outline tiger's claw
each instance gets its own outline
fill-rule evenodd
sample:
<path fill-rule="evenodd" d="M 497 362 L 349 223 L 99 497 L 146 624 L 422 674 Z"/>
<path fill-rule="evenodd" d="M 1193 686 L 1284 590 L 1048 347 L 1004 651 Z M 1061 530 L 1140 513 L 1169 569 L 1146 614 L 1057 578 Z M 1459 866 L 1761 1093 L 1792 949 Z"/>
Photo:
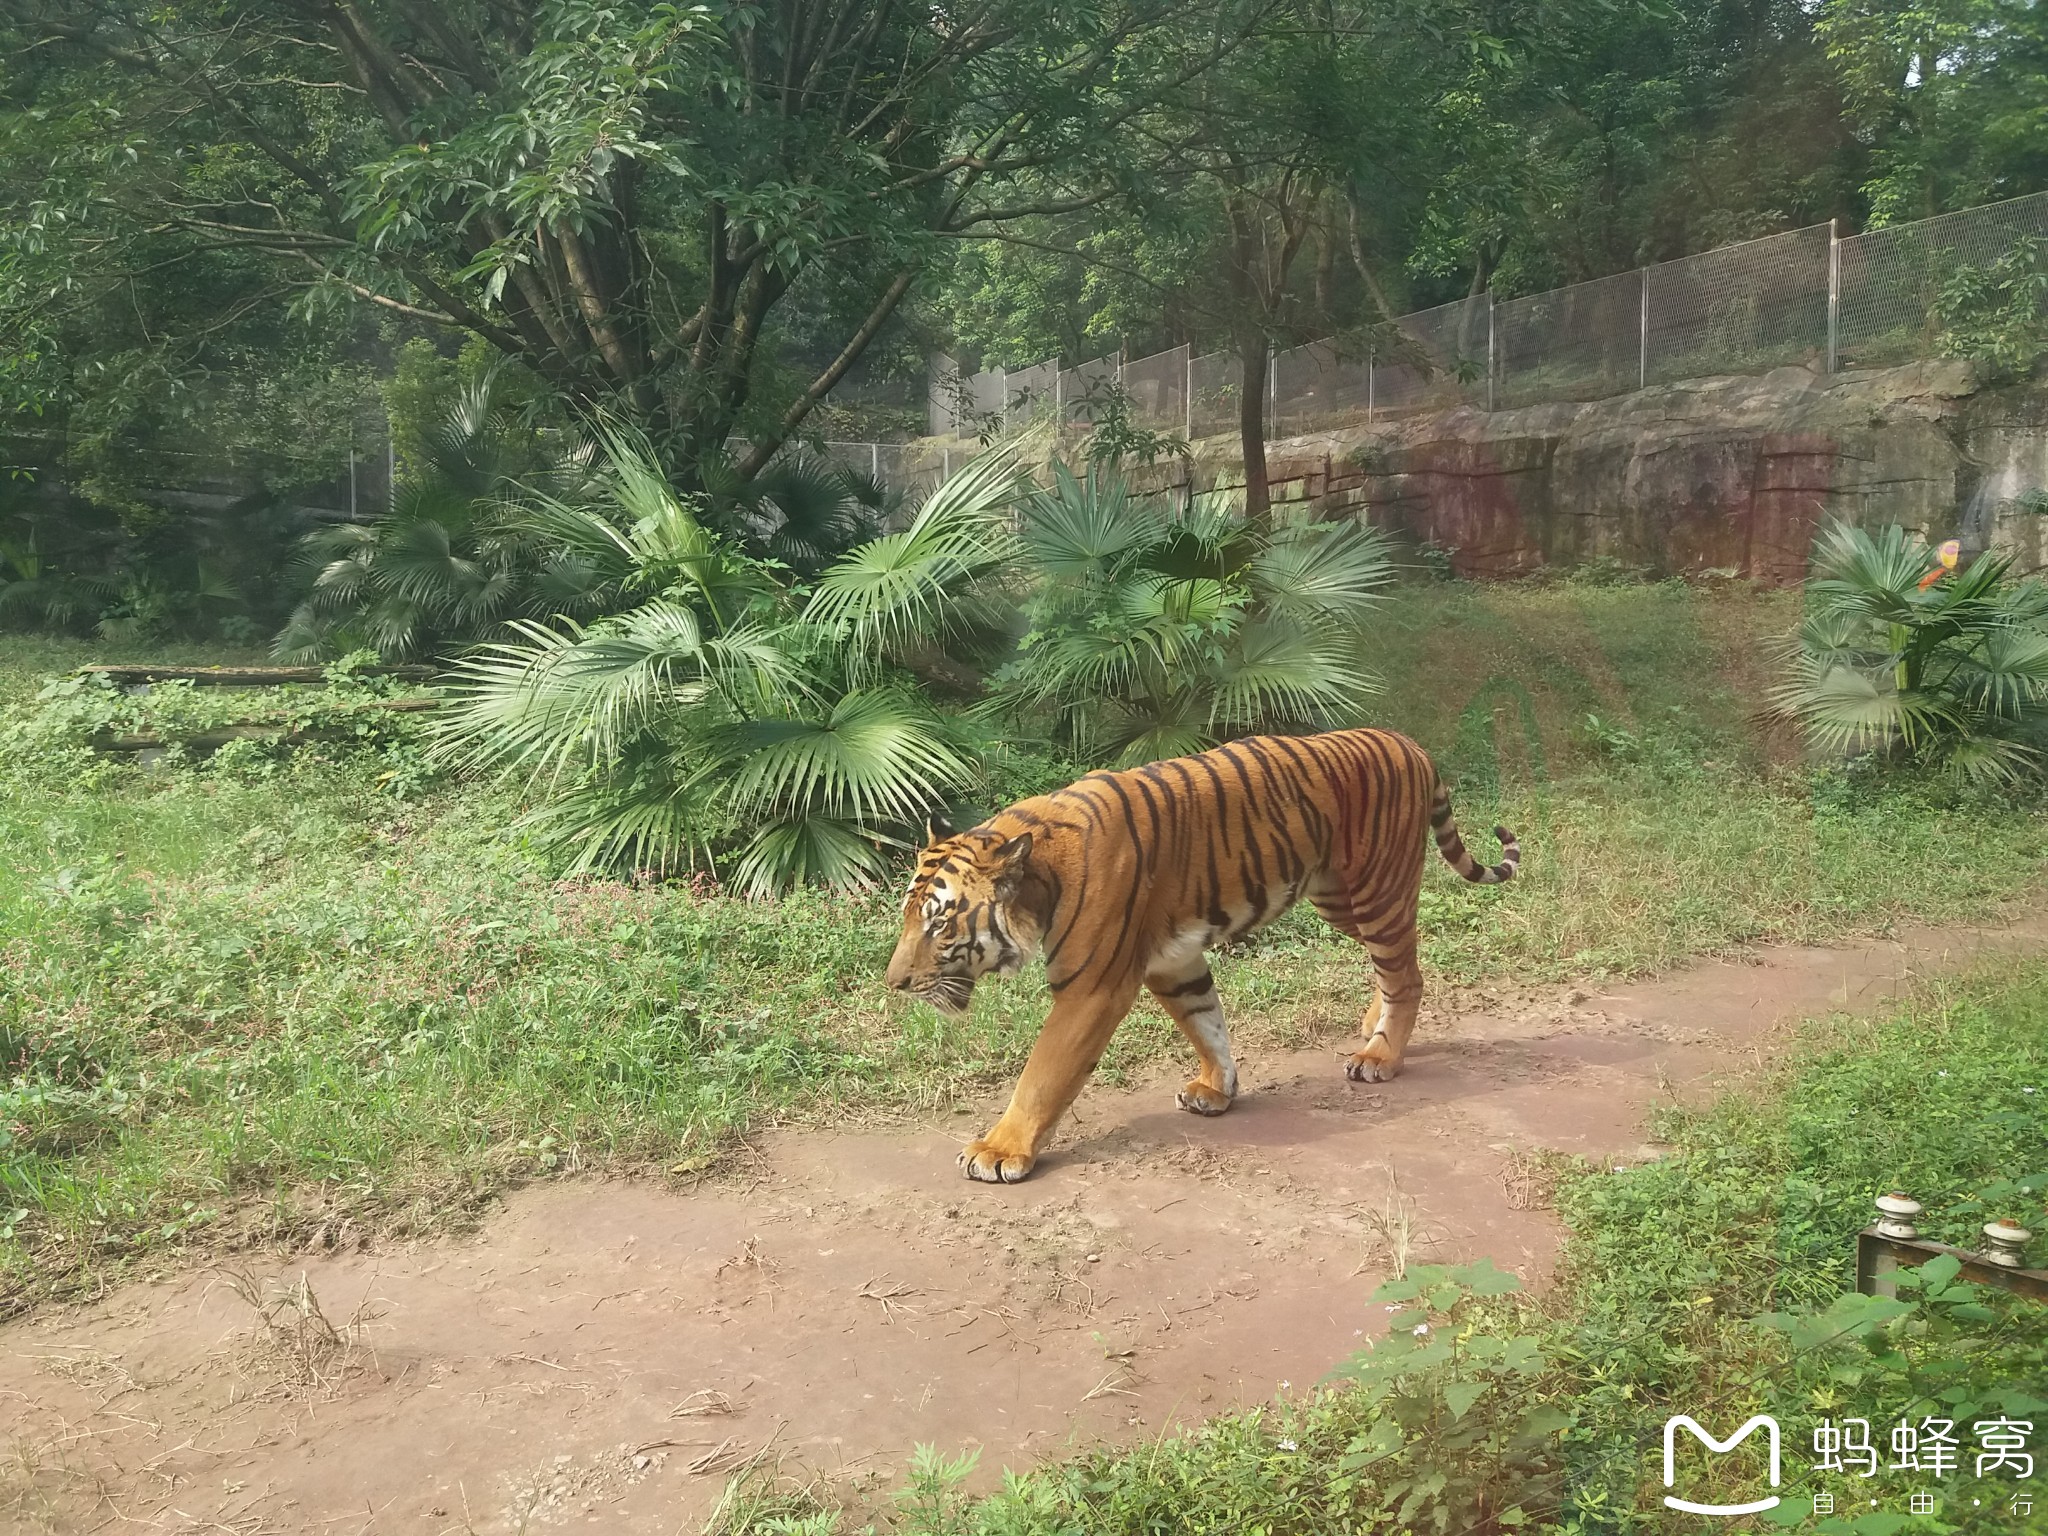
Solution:
<path fill-rule="evenodd" d="M 1004 1153 L 992 1146 L 986 1138 L 969 1143 L 959 1154 L 957 1161 L 965 1176 L 974 1181 L 1005 1184 L 1018 1183 L 1028 1177 L 1037 1162 L 1035 1156 L 1028 1153 Z"/>

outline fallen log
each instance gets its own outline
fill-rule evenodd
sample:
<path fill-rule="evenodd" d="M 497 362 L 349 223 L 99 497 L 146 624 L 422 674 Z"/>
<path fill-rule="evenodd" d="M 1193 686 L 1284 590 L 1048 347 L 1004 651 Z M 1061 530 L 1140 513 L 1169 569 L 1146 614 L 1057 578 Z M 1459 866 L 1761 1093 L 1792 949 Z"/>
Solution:
<path fill-rule="evenodd" d="M 304 683 L 319 684 L 327 682 L 326 669 L 319 667 L 246 666 L 92 665 L 77 669 L 82 674 L 104 676 L 119 684 L 140 684 L 187 680 L 196 686 L 265 687 Z M 434 667 L 417 664 L 365 666 L 356 670 L 355 675 L 393 678 L 409 681 L 429 681 L 435 674 Z"/>

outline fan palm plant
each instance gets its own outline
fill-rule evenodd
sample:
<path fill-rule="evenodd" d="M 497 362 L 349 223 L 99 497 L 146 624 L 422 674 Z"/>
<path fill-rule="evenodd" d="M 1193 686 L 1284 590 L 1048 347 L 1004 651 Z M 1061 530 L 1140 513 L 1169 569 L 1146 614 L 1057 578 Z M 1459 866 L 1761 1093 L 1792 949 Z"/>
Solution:
<path fill-rule="evenodd" d="M 872 885 L 885 872 L 884 850 L 975 777 L 974 751 L 961 722 L 943 717 L 889 661 L 892 646 L 924 633 L 961 604 L 960 590 L 980 568 L 967 553 L 1000 535 L 999 509 L 1011 497 L 1016 468 L 997 454 L 976 462 L 933 494 L 905 533 L 870 542 L 826 569 L 807 608 L 782 568 L 707 526 L 671 488 L 643 444 L 616 434 L 605 438 L 604 500 L 594 505 L 543 497 L 525 512 L 521 526 L 623 596 L 629 607 L 589 623 L 514 621 L 515 638 L 486 647 L 456 667 L 455 699 L 439 724 L 443 751 L 473 767 L 523 776 L 540 796 L 526 826 L 567 853 L 578 868 L 725 861 L 728 880 L 747 894 L 766 895 L 806 880 L 852 890 Z"/>
<path fill-rule="evenodd" d="M 1863 753 L 1928 767 L 1967 783 L 2007 783 L 2040 768 L 2042 739 L 2048 728 L 2048 586 L 2013 579 L 2010 557 L 1988 553 L 1948 576 L 1924 541 L 1895 526 L 1873 531 L 1835 524 L 1817 540 L 1804 617 L 1789 657 L 1787 680 L 1772 693 L 1776 713 L 1797 723 L 1813 748 L 1836 755 Z"/>
<path fill-rule="evenodd" d="M 303 542 L 303 557 L 314 569 L 310 590 L 272 644 L 281 660 L 310 660 L 367 645 L 392 660 L 413 658 L 467 643 L 513 620 L 561 612 L 587 617 L 603 607 L 603 588 L 572 556 L 533 536 L 515 505 L 530 494 L 571 495 L 588 473 L 589 449 L 584 443 L 552 444 L 503 405 L 500 371 L 492 369 L 463 390 L 446 418 L 426 437 L 424 470 L 396 488 L 388 514 L 371 524 L 340 524 L 312 532 Z"/>
<path fill-rule="evenodd" d="M 1195 751 L 1248 731 L 1329 727 L 1354 722 L 1377 685 L 1366 662 L 1363 625 L 1393 574 L 1384 541 L 1376 531 L 1351 523 L 1252 524 L 1221 496 L 1199 497 L 1184 507 L 1133 494 L 1112 470 L 1094 468 L 1082 479 L 1055 465 L 1054 485 L 1026 500 L 1021 538 L 1024 562 L 1031 574 L 1030 630 L 1001 681 L 1001 695 L 1020 711 L 1048 713 L 1080 757 L 1133 763 Z"/>
<path fill-rule="evenodd" d="M 102 609 L 119 590 L 119 583 L 104 578 L 80 575 L 63 568 L 43 546 L 41 521 L 33 516 L 19 516 L 0 526 L 0 565 L 0 622 L 14 622 L 24 626 L 60 630 L 71 629 Z"/>
<path fill-rule="evenodd" d="M 881 489 L 831 463 L 798 453 L 775 461 L 749 480 L 741 481 L 726 465 L 711 465 L 704 474 L 711 524 L 737 539 L 748 552 L 784 566 L 801 579 L 811 579 L 841 556 L 878 533 L 891 508 Z"/>

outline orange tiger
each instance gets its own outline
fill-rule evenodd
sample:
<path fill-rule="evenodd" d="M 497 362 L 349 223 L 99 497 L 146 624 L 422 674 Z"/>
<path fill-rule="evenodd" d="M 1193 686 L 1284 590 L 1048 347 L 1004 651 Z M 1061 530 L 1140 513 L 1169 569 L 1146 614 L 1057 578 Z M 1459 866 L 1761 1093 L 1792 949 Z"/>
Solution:
<path fill-rule="evenodd" d="M 1179 1107 L 1204 1116 L 1224 1113 L 1237 1093 L 1237 1077 L 1221 1007 L 1203 951 L 1256 930 L 1307 896 L 1327 920 L 1369 950 L 1378 982 L 1369 1037 L 1345 1067 L 1355 1081 L 1386 1081 L 1398 1073 L 1423 992 L 1415 942 L 1425 822 L 1442 856 L 1468 881 L 1497 884 L 1513 877 L 1521 856 L 1513 833 L 1496 827 L 1503 862 L 1480 866 L 1464 848 L 1434 764 L 1416 743 L 1393 732 L 1359 729 L 1304 736 L 1249 737 L 1200 754 L 1122 771 L 1094 773 L 1055 793 L 1024 800 L 965 833 L 933 826 L 905 901 L 903 930 L 887 968 L 887 985 L 954 1013 L 964 1011 L 979 976 L 1014 974 L 1040 948 L 1055 1001 L 1002 1118 L 958 1158 L 968 1178 L 990 1182 L 1022 1181 L 1143 987 L 1149 988 L 1194 1047 L 1203 1068 L 1178 1094 Z"/>

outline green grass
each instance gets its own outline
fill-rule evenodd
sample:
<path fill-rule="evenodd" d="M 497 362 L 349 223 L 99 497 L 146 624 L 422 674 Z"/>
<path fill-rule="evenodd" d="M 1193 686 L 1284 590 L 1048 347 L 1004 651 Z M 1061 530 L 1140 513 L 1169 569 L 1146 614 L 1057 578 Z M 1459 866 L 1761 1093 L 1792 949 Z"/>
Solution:
<path fill-rule="evenodd" d="M 1419 1271 L 1381 1296 L 1400 1305 L 1388 1338 L 1358 1358 L 1358 1382 L 1218 1419 L 1134 1451 L 1105 1450 L 1035 1469 L 981 1500 L 958 1491 L 967 1464 L 921 1450 L 899 1497 L 899 1536 L 1147 1536 L 1152 1533 L 1496 1532 L 1512 1528 L 1572 1533 L 1701 1530 L 1701 1519 L 1662 1510 L 1661 1431 L 1667 1416 L 1686 1412 L 1723 1436 L 1757 1411 L 1776 1416 L 1785 1434 L 1784 1523 L 1817 1533 L 2020 1532 L 2045 1526 L 2010 1513 L 2011 1473 L 1974 1476 L 1974 1423 L 2002 1416 L 2040 1423 L 2048 1403 L 2048 1310 L 1986 1290 L 1902 1287 L 1901 1304 L 1852 1296 L 1854 1239 L 1877 1192 L 1905 1187 L 1925 1203 L 1928 1236 L 1967 1242 L 1990 1211 L 2040 1220 L 2048 1177 L 2048 963 L 1935 989 L 1883 1019 L 1817 1021 L 1775 1071 L 1705 1109 L 1667 1117 L 1668 1156 L 1633 1168 L 1583 1171 L 1566 1181 L 1560 1203 L 1570 1228 L 1559 1283 L 1540 1300 L 1463 1294 L 1499 1290 L 1487 1270 Z M 858 1520 L 757 1480 L 730 1491 L 725 1535 L 851 1530 Z M 1892 1470 L 1891 1425 L 1932 1417 L 1959 1425 L 1963 1466 L 1943 1481 Z M 1867 1417 L 1881 1456 L 1877 1480 L 1811 1469 L 1814 1426 Z M 1700 1455 L 1687 1460 L 1687 1497 L 1730 1502 L 1755 1496 L 1764 1474 L 1753 1443 L 1710 1471 Z M 1923 1486 L 1940 1490 L 1940 1518 L 1910 1519 L 1906 1499 Z M 1833 1495 L 1838 1517 L 1816 1518 L 1814 1494 Z M 1753 1518 L 1717 1526 L 1739 1532 L 1773 1528 Z M 1436 1332 L 1420 1342 L 1405 1330 L 1423 1320 Z"/>
<path fill-rule="evenodd" d="M 301 1233 L 343 1220 L 390 1232 L 442 1225 L 517 1180 L 580 1170 L 702 1170 L 751 1122 L 927 1109 L 994 1092 L 1020 1065 L 1044 1013 L 1037 979 L 984 987 L 964 1021 L 888 1000 L 878 982 L 897 925 L 891 897 L 743 903 L 677 886 L 562 883 L 504 831 L 518 807 L 485 788 L 443 785 L 394 799 L 380 755 L 227 753 L 217 765 L 149 770 L 18 746 L 0 764 L 0 1051 L 16 1070 L 0 1114 L 0 1272 L 17 1303 L 177 1245 Z M 1496 819 L 1523 835 L 1523 877 L 1505 890 L 1470 888 L 1433 866 L 1423 896 L 1424 963 L 1437 984 L 1651 971 L 1699 953 L 1765 940 L 1821 940 L 1899 919 L 1983 916 L 2031 887 L 2039 870 L 2037 813 L 1808 780 L 1746 718 L 1758 647 L 1792 618 L 1786 598 L 1665 586 L 1490 589 L 1448 585 L 1403 588 L 1381 626 L 1382 722 L 1410 731 L 1440 756 L 1475 844 Z M 1371 994 L 1364 955 L 1302 910 L 1218 962 L 1234 1029 L 1257 1041 L 1296 1043 L 1353 1029 Z M 94 658 L 82 645 L 0 644 L 0 711 L 26 709 L 36 675 Z M 1149 1004 L 1120 1033 L 1103 1070 L 1125 1075 L 1182 1049 Z"/>

